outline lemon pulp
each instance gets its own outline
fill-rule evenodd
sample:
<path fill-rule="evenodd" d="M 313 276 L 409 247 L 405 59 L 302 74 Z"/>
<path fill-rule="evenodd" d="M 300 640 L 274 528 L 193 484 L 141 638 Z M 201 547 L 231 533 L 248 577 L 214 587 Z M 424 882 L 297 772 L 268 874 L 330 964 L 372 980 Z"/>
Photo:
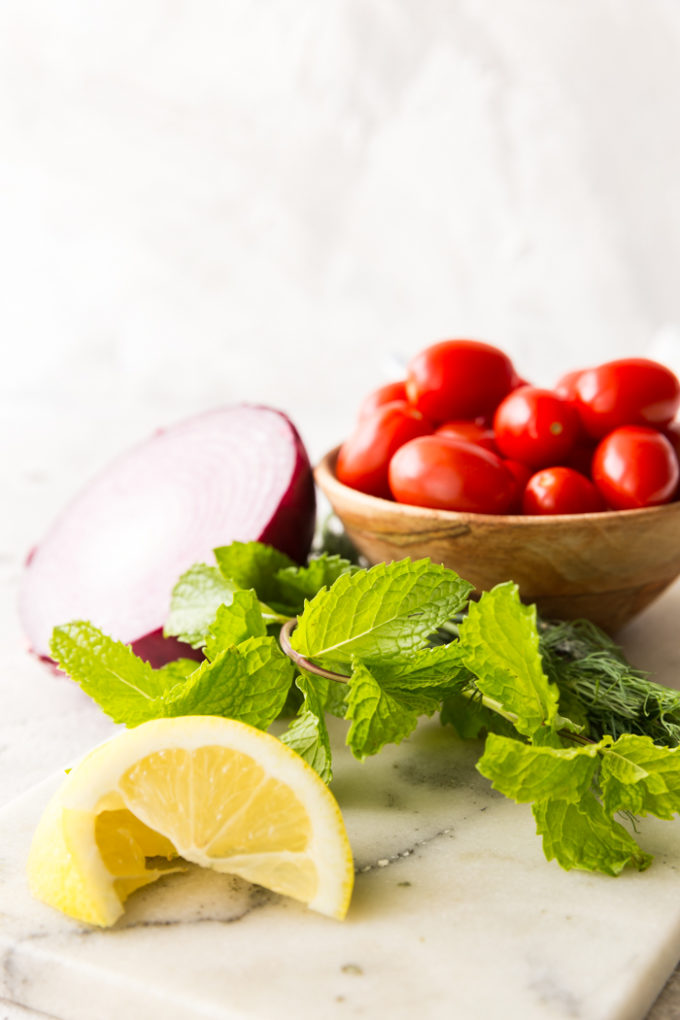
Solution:
<path fill-rule="evenodd" d="M 203 716 L 156 720 L 122 732 L 92 752 L 72 771 L 49 805 L 36 831 L 28 860 L 29 881 L 34 895 L 73 917 L 99 925 L 110 925 L 121 915 L 126 897 L 136 889 L 189 861 L 214 870 L 238 875 L 280 894 L 291 896 L 330 916 L 342 918 L 346 913 L 354 880 L 351 851 L 338 805 L 315 771 L 276 738 L 233 720 Z"/>

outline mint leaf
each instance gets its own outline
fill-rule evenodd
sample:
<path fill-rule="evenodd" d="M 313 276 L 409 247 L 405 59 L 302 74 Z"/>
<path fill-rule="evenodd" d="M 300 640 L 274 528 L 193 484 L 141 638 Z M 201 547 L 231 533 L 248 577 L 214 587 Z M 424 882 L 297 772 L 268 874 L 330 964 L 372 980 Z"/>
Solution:
<path fill-rule="evenodd" d="M 440 696 L 460 689 L 470 681 L 471 675 L 463 663 L 462 651 L 458 642 L 418 649 L 399 659 L 372 664 L 372 671 L 381 684 L 396 689 L 412 690 L 426 688 L 440 692 Z"/>
<path fill-rule="evenodd" d="M 349 688 L 348 684 L 333 680 L 301 670 L 302 675 L 314 688 L 317 697 L 324 710 L 337 717 L 342 719 L 346 718 L 347 700 Z"/>
<path fill-rule="evenodd" d="M 371 672 L 385 693 L 391 695 L 402 707 L 410 709 L 420 714 L 431 714 L 440 708 L 445 697 L 467 685 L 471 676 L 462 664 L 458 642 L 450 644 L 418 649 L 404 658 L 371 663 Z"/>
<path fill-rule="evenodd" d="M 295 568 L 296 564 L 291 558 L 271 546 L 256 541 L 246 542 L 235 541 L 229 545 L 216 548 L 214 552 L 219 569 L 223 577 L 239 588 L 255 590 L 259 599 L 267 604 L 281 602 L 281 592 L 276 576 L 277 572 L 289 568 Z"/>
<path fill-rule="evenodd" d="M 135 655 L 129 646 L 108 637 L 89 622 L 77 621 L 54 628 L 50 646 L 52 655 L 58 664 L 115 722 L 133 726 L 163 714 L 162 697 L 167 687 L 176 681 L 170 674 L 155 670 L 144 660 Z"/>
<path fill-rule="evenodd" d="M 231 602 L 227 605 L 220 605 L 213 621 L 210 625 L 205 648 L 205 655 L 212 660 L 223 650 L 239 643 L 250 637 L 266 637 L 267 630 L 258 598 L 253 590 L 239 590 L 234 592 Z"/>
<path fill-rule="evenodd" d="M 224 578 L 217 567 L 212 567 L 205 564 L 195 564 L 180 577 L 172 592 L 169 615 L 163 632 L 167 636 L 174 636 L 196 648 L 201 647 L 205 644 L 210 627 L 221 604 L 229 604 L 238 585 Z"/>
<path fill-rule="evenodd" d="M 275 640 L 270 637 L 251 637 L 238 645 L 220 652 L 212 662 L 205 660 L 180 688 L 174 688 L 166 701 L 165 714 L 170 716 L 193 715 L 218 715 L 239 720 L 261 729 L 267 729 L 282 710 L 293 676 L 293 667 L 290 661 L 280 650 Z"/>
<path fill-rule="evenodd" d="M 624 733 L 603 755 L 600 780 L 603 802 L 608 813 L 612 814 L 618 811 L 627 811 L 640 815 L 652 814 L 663 819 L 670 819 L 680 811 L 680 747 L 672 748 L 655 745 L 650 737 Z"/>
<path fill-rule="evenodd" d="M 312 680 L 306 676 L 300 676 L 295 683 L 304 695 L 304 702 L 297 716 L 280 738 L 282 742 L 298 753 L 320 776 L 326 784 L 332 780 L 332 758 L 329 737 L 324 718 L 324 704 Z"/>
<path fill-rule="evenodd" d="M 411 733 L 418 721 L 418 713 L 411 709 L 403 707 L 398 701 L 383 690 L 365 664 L 356 662 L 350 681 L 346 717 L 352 721 L 347 736 L 347 743 L 354 756 L 360 759 L 376 753 L 388 742 L 398 743 Z"/>
<path fill-rule="evenodd" d="M 472 587 L 452 571 L 426 559 L 415 562 L 406 559 L 388 564 L 381 563 L 368 570 L 340 576 L 329 589 L 323 589 L 306 605 L 291 639 L 293 646 L 305 656 L 340 671 L 356 657 L 367 663 L 399 658 L 425 645 L 430 634 L 463 606 Z"/>
<path fill-rule="evenodd" d="M 346 573 L 356 573 L 360 568 L 341 556 L 324 554 L 310 560 L 306 567 L 290 566 L 277 570 L 276 581 L 283 601 L 302 610 L 305 600 L 310 600 L 324 587 L 329 587 L 341 576 Z"/>
<path fill-rule="evenodd" d="M 199 664 L 195 659 L 180 658 L 170 661 L 154 671 L 163 678 L 164 692 L 170 690 L 176 685 L 184 681 L 192 673 L 198 668 Z"/>
<path fill-rule="evenodd" d="M 484 753 L 476 766 L 478 771 L 492 782 L 492 787 L 507 797 L 519 803 L 555 798 L 567 802 L 579 802 L 590 788 L 598 763 L 599 745 L 593 744 L 570 748 L 535 747 L 507 737 L 491 733 L 487 738 Z"/>
<path fill-rule="evenodd" d="M 445 697 L 441 709 L 440 718 L 442 725 L 450 725 L 461 739 L 475 739 L 488 733 L 494 732 L 515 737 L 517 732 L 512 724 L 504 718 L 484 705 L 480 696 L 470 698 L 461 693 L 454 693 Z"/>
<path fill-rule="evenodd" d="M 629 864 L 642 871 L 651 865 L 652 857 L 643 852 L 635 841 L 621 825 L 607 817 L 604 808 L 591 792 L 587 792 L 579 803 L 553 799 L 540 801 L 532 806 L 537 825 L 537 833 L 543 837 L 543 848 L 547 860 L 555 859 L 566 871 L 575 868 L 602 872 L 613 876 L 617 875 Z"/>
<path fill-rule="evenodd" d="M 471 602 L 468 614 L 460 626 L 460 640 L 464 663 L 476 677 L 476 685 L 484 694 L 498 702 L 503 711 L 512 713 L 516 718 L 515 726 L 520 733 L 532 737 L 540 727 L 557 728 L 567 722 L 558 715 L 559 688 L 549 682 L 543 671 L 539 649 L 535 606 L 525 606 L 520 603 L 517 585 L 507 582 L 483 594 L 478 603 Z"/>

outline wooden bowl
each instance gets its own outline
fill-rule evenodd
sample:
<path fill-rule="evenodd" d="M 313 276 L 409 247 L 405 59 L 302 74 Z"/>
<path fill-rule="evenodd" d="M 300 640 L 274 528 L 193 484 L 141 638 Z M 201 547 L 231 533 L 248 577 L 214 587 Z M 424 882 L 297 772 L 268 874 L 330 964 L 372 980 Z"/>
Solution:
<path fill-rule="evenodd" d="M 337 448 L 326 455 L 315 469 L 315 479 L 358 550 L 371 564 L 399 559 L 428 557 L 457 571 L 480 592 L 508 579 L 517 582 L 523 601 L 535 602 L 544 618 L 588 618 L 613 634 L 662 593 L 680 573 L 680 502 L 639 510 L 551 516 L 499 516 L 437 510 L 401 504 L 363 494 L 340 483 L 334 473 Z"/>

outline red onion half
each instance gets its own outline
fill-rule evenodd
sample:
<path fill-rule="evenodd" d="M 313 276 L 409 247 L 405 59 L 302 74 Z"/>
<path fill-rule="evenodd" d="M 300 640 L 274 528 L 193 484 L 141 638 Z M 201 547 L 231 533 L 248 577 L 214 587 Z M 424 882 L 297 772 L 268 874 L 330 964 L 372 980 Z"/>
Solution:
<path fill-rule="evenodd" d="M 116 459 L 72 500 L 28 558 L 19 595 L 19 614 L 34 653 L 48 658 L 52 627 L 77 619 L 87 619 L 111 636 L 133 645 L 156 665 L 185 651 L 176 641 L 157 634 L 167 616 L 171 591 L 179 576 L 195 562 L 214 563 L 213 548 L 235 541 L 265 541 L 302 563 L 308 553 L 314 529 L 315 495 L 309 459 L 295 427 L 284 414 L 271 408 L 252 405 L 235 405 L 200 415 L 159 432 Z"/>

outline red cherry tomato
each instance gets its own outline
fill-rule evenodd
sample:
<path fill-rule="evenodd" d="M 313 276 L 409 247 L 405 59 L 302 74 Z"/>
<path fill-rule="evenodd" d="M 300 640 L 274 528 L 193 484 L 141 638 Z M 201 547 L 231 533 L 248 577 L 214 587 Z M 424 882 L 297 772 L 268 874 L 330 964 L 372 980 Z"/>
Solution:
<path fill-rule="evenodd" d="M 671 501 L 675 495 L 680 477 L 680 468 L 676 454 L 669 439 L 660 432 L 647 426 L 632 425 L 618 428 L 605 437 L 597 447 L 593 458 L 592 471 L 593 480 L 609 505 L 616 510 L 632 509 L 663 504 Z"/>
<path fill-rule="evenodd" d="M 668 368 L 656 362 L 643 358 L 631 358 L 609 362 L 582 372 L 575 386 L 577 408 L 587 432 L 595 438 L 601 438 L 618 427 L 629 425 L 649 425 L 660 428 L 672 420 L 680 407 L 680 381 Z"/>
<path fill-rule="evenodd" d="M 515 481 L 499 456 L 479 446 L 442 436 L 431 435 L 415 439 L 402 446 L 393 456 L 389 466 L 389 482 L 394 497 L 398 502 L 439 509 L 489 514 L 505 514 L 510 507 L 515 493 Z"/>
<path fill-rule="evenodd" d="M 340 448 L 336 465 L 336 476 L 340 482 L 350 487 L 374 496 L 390 499 L 391 494 L 388 482 L 388 465 L 393 454 L 407 441 L 431 433 L 431 426 L 418 411 L 405 402 L 396 402 L 381 405 L 370 415 L 358 422 L 353 433 Z"/>
<path fill-rule="evenodd" d="M 564 465 L 572 468 L 589 478 L 591 477 L 591 470 L 592 460 L 596 446 L 592 440 L 588 441 L 581 439 L 574 446 L 564 461 Z"/>
<path fill-rule="evenodd" d="M 564 400 L 574 401 L 576 397 L 576 385 L 584 370 L 574 370 L 563 374 L 554 387 L 554 392 Z"/>
<path fill-rule="evenodd" d="M 470 419 L 492 413 L 500 401 L 514 386 L 516 375 L 511 360 L 498 348 L 483 342 L 471 340 L 447 340 L 428 347 L 413 358 L 408 365 L 406 387 L 408 398 L 426 418 L 439 423 L 454 419 Z"/>
<path fill-rule="evenodd" d="M 574 446 L 580 427 L 578 416 L 572 404 L 548 390 L 527 386 L 511 392 L 497 408 L 494 418 L 494 429 L 498 450 L 509 459 L 519 460 L 537 468 L 561 463 Z"/>
<path fill-rule="evenodd" d="M 587 478 L 572 468 L 562 466 L 543 468 L 533 475 L 526 484 L 522 501 L 523 513 L 530 515 L 544 515 L 590 513 L 605 510 L 605 503 L 597 489 Z"/>
<path fill-rule="evenodd" d="M 363 400 L 359 408 L 358 418 L 362 419 L 373 413 L 379 407 L 390 402 L 407 400 L 406 391 L 405 380 L 401 380 L 385 384 L 369 393 Z"/>
<path fill-rule="evenodd" d="M 461 420 L 445 422 L 435 430 L 436 434 L 455 438 L 478 445 L 493 452 L 498 453 L 493 429 L 477 421 Z"/>
<path fill-rule="evenodd" d="M 510 512 L 515 513 L 521 512 L 523 492 L 526 485 L 532 474 L 532 469 L 527 465 L 521 462 L 509 459 L 503 459 L 504 466 L 510 471 L 515 481 L 515 491 L 512 502 Z"/>
<path fill-rule="evenodd" d="M 663 433 L 669 440 L 680 463 L 680 421 L 673 421 L 663 429 Z"/>

